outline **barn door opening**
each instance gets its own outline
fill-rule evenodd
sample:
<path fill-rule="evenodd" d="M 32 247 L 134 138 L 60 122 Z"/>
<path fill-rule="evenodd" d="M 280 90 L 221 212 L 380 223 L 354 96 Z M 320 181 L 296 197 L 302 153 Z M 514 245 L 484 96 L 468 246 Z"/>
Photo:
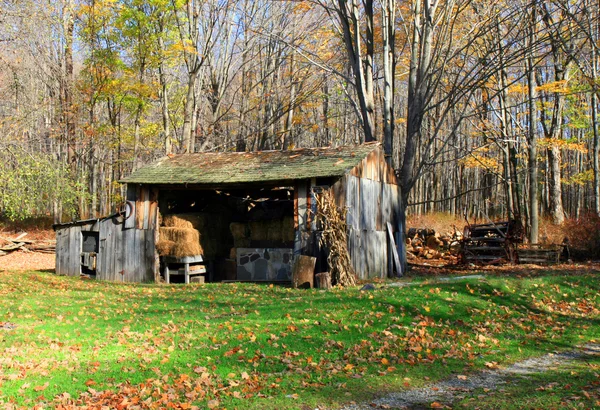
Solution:
<path fill-rule="evenodd" d="M 97 257 L 99 250 L 99 232 L 87 231 L 82 231 L 82 248 L 80 256 L 81 260 L 81 273 L 87 275 L 96 277 Z"/>

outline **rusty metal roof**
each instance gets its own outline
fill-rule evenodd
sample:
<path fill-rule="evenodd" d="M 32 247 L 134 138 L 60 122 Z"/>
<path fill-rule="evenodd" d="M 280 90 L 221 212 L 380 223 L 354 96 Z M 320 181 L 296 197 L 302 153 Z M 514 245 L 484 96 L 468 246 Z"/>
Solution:
<path fill-rule="evenodd" d="M 120 182 L 147 184 L 209 184 L 214 185 L 274 181 L 284 181 L 322 177 L 342 176 L 356 166 L 372 152 L 380 147 L 380 143 L 369 143 L 363 145 L 321 148 L 300 149 L 285 151 L 277 151 L 200 153 L 173 155 L 161 159 L 137 170 L 127 177 Z"/>

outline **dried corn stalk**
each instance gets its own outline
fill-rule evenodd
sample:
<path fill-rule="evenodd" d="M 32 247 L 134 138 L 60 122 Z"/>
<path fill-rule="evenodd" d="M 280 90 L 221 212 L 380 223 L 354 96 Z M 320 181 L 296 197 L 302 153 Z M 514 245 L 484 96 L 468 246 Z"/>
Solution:
<path fill-rule="evenodd" d="M 331 275 L 335 282 L 341 286 L 351 286 L 356 285 L 356 276 L 351 263 L 348 248 L 348 240 L 345 214 L 336 206 L 333 194 L 330 190 L 326 190 L 320 195 L 316 195 L 317 205 L 317 216 L 320 220 L 322 228 L 321 246 L 325 246 L 329 249 L 328 262 Z"/>

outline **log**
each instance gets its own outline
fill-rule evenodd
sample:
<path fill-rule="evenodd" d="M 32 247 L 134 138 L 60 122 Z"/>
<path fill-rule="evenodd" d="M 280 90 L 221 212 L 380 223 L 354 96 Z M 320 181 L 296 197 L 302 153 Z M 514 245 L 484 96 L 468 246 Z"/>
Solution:
<path fill-rule="evenodd" d="M 317 280 L 317 287 L 320 289 L 329 289 L 332 287 L 331 282 L 331 274 L 328 272 L 323 272 L 321 273 L 315 275 L 315 276 Z"/>
<path fill-rule="evenodd" d="M 314 257 L 302 255 L 299 255 L 295 257 L 292 274 L 292 288 L 310 288 L 314 287 L 314 271 L 316 263 L 316 258 Z"/>
<path fill-rule="evenodd" d="M 11 245 L 10 245 L 0 248 L 0 250 L 8 252 L 10 251 L 14 251 L 22 248 L 25 244 L 21 242 L 17 242 L 19 243 L 14 243 Z"/>

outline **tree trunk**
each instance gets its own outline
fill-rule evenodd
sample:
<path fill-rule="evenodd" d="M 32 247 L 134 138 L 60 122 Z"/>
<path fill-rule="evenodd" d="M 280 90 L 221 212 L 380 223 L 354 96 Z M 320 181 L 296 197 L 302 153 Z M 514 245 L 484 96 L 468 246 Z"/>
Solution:
<path fill-rule="evenodd" d="M 600 154 L 600 140 L 597 121 L 598 121 L 597 106 L 598 103 L 597 98 L 596 91 L 592 89 L 591 100 L 591 109 L 593 133 L 593 179 L 594 187 L 593 185 L 594 199 L 594 210 L 597 215 L 600 215 L 600 160 L 599 162 Z"/>
<path fill-rule="evenodd" d="M 297 83 L 295 79 L 295 56 L 293 50 L 290 59 L 290 79 L 289 102 L 288 107 L 287 114 L 285 118 L 284 131 L 282 134 L 281 143 L 281 148 L 286 151 L 292 142 L 293 132 L 293 124 L 294 110 L 296 102 L 296 89 Z"/>
<path fill-rule="evenodd" d="M 424 42 L 431 42 L 432 32 L 427 29 L 427 23 L 421 24 L 422 4 L 422 0 L 414 0 L 412 37 L 408 86 L 408 98 L 406 132 L 406 141 L 404 155 L 402 165 L 400 172 L 400 182 L 402 190 L 403 200 L 407 202 L 409 193 L 415 182 L 413 176 L 418 144 L 420 139 L 421 129 L 424 114 L 423 110 L 425 103 L 423 93 L 427 90 L 422 84 L 424 81 L 421 65 L 429 61 L 430 56 L 425 55 L 426 52 L 430 52 L 431 48 L 422 47 Z"/>
<path fill-rule="evenodd" d="M 195 139 L 193 135 L 193 119 L 195 112 L 195 87 L 199 71 L 191 71 L 188 76 L 188 82 L 184 110 L 184 120 L 182 134 L 182 151 L 186 153 L 193 153 L 195 148 Z"/>
<path fill-rule="evenodd" d="M 64 66 L 64 98 L 63 96 L 64 105 L 63 110 L 66 129 L 66 140 L 68 160 L 72 177 L 76 176 L 76 141 L 75 116 L 73 104 L 73 88 L 74 76 L 73 53 L 74 29 L 74 18 L 72 1 L 68 0 L 65 5 L 63 20 L 65 35 Z"/>
<path fill-rule="evenodd" d="M 533 45 L 535 42 L 535 28 L 536 14 L 535 7 L 532 11 L 529 38 L 529 52 L 527 61 L 528 107 L 529 122 L 528 133 L 528 159 L 529 181 L 529 242 L 532 244 L 537 244 L 539 240 L 539 212 L 538 187 L 537 139 L 536 130 L 537 120 L 535 102 L 536 95 L 535 86 L 533 54 Z"/>
<path fill-rule="evenodd" d="M 371 0 L 366 0 L 365 7 L 366 18 L 368 21 L 367 26 L 367 55 L 363 66 L 361 33 L 360 26 L 360 14 L 357 0 L 353 0 L 350 6 L 347 0 L 338 0 L 338 6 L 337 11 L 342 27 L 346 49 L 355 82 L 355 87 L 358 97 L 364 136 L 364 142 L 375 141 L 374 130 L 374 115 L 373 76 L 373 55 L 368 56 L 369 52 L 373 53 L 373 9 Z M 367 78 L 370 74 L 371 78 Z"/>
<path fill-rule="evenodd" d="M 383 60 L 384 82 L 384 104 L 383 108 L 384 114 L 384 131 L 383 144 L 384 150 L 388 164 L 393 167 L 395 162 L 393 157 L 394 141 L 394 94 L 395 52 L 395 0 L 385 0 L 384 3 L 382 31 L 383 33 Z"/>
<path fill-rule="evenodd" d="M 169 105 L 167 81 L 165 70 L 165 65 L 164 58 L 161 59 L 159 66 L 159 80 L 161 88 L 161 92 L 160 96 L 161 100 L 161 110 L 165 149 L 165 153 L 168 155 L 172 153 L 172 146 L 170 132 L 169 112 L 168 111 Z M 164 40 L 160 35 L 158 41 L 161 54 L 163 56 L 165 49 Z"/>
<path fill-rule="evenodd" d="M 549 200 L 550 212 L 552 219 L 555 224 L 562 224 L 565 219 L 565 212 L 563 207 L 562 194 L 561 169 L 561 152 L 559 146 L 553 146 L 547 149 L 547 153 L 549 166 Z"/>

